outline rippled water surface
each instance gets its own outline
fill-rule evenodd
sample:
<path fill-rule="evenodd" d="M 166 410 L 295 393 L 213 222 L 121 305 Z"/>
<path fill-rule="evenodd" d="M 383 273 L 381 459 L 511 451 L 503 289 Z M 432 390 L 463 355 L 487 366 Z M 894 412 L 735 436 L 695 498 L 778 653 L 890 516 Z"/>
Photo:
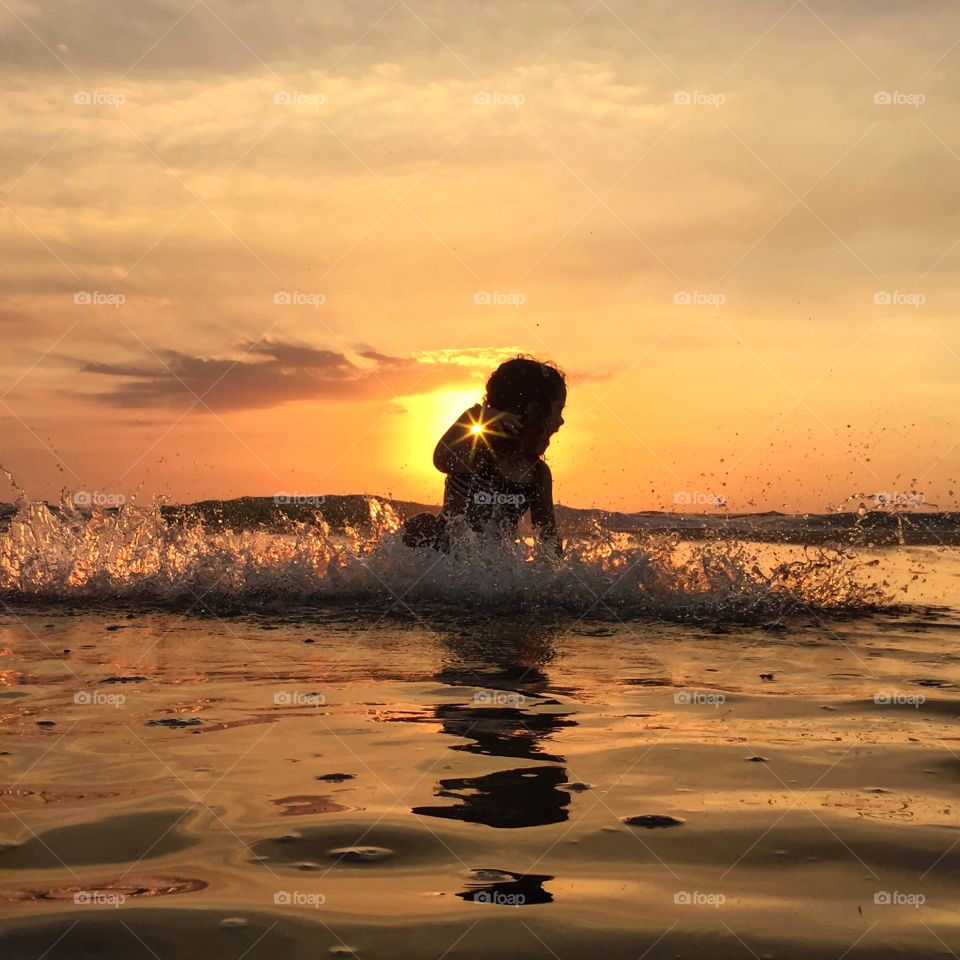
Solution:
<path fill-rule="evenodd" d="M 616 610 L 460 609 L 450 603 L 336 604 L 227 615 L 118 606 L 7 602 L 0 617 L 3 672 L 0 693 L 0 947 L 5 958 L 250 957 L 548 957 L 805 956 L 944 956 L 960 942 L 957 722 L 960 712 L 956 552 L 916 549 L 875 554 L 871 577 L 910 603 L 875 612 L 809 612 L 750 624 L 619 616 Z"/>

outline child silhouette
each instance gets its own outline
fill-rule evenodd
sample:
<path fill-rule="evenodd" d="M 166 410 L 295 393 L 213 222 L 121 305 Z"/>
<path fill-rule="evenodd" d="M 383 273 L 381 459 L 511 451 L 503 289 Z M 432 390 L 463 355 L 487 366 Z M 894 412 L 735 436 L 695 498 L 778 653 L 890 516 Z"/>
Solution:
<path fill-rule="evenodd" d="M 429 546 L 446 549 L 450 520 L 461 517 L 471 528 L 483 534 L 514 538 L 520 520 L 528 509 L 538 542 L 551 547 L 559 556 L 563 549 L 556 525 L 552 493 L 552 474 L 543 457 L 551 438 L 563 423 L 562 413 L 566 398 L 565 377 L 555 366 L 520 356 L 502 363 L 487 380 L 485 400 L 465 411 L 440 439 L 434 454 L 434 465 L 446 476 L 443 507 L 438 517 L 422 513 L 406 521 L 403 534 L 404 542 L 411 547 Z"/>

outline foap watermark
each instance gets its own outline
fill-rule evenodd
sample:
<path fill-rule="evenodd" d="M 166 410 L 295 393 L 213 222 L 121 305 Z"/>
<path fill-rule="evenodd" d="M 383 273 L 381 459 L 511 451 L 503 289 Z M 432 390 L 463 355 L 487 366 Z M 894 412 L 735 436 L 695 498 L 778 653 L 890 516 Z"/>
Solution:
<path fill-rule="evenodd" d="M 723 494 L 708 493 L 696 491 L 675 491 L 673 500 L 675 505 L 688 506 L 705 506 L 721 508 L 726 506 L 726 498 Z"/>
<path fill-rule="evenodd" d="M 121 107 L 126 101 L 126 97 L 124 93 L 96 90 L 77 90 L 73 96 L 73 102 L 78 105 L 87 106 L 108 106 L 116 108 Z"/>
<path fill-rule="evenodd" d="M 284 305 L 309 306 L 316 309 L 325 304 L 326 300 L 325 294 L 320 293 L 294 290 L 292 291 L 275 291 L 273 298 L 274 305 Z"/>
<path fill-rule="evenodd" d="M 726 899 L 724 894 L 718 893 L 709 893 L 698 891 L 676 891 L 673 896 L 673 901 L 675 905 L 694 906 L 706 906 L 718 908 L 724 904 Z"/>
<path fill-rule="evenodd" d="M 725 695 L 720 693 L 696 690 L 679 690 L 674 693 L 673 698 L 673 702 L 677 705 L 686 706 L 690 705 L 701 706 L 711 706 L 718 708 L 725 703 Z"/>
<path fill-rule="evenodd" d="M 473 296 L 473 304 L 478 305 L 511 306 L 517 309 L 526 302 L 526 298 L 524 294 L 517 292 L 487 291 L 476 291 Z"/>
<path fill-rule="evenodd" d="M 71 498 L 74 506 L 82 508 L 87 507 L 122 507 L 126 501 L 125 495 L 117 493 L 107 493 L 100 491 L 91 491 L 81 490 L 73 493 Z"/>
<path fill-rule="evenodd" d="M 922 694 L 908 694 L 897 692 L 887 692 L 881 691 L 874 694 L 873 699 L 874 705 L 885 706 L 906 706 L 918 708 L 926 702 L 926 697 Z"/>
<path fill-rule="evenodd" d="M 898 891 L 878 891 L 874 893 L 873 900 L 876 905 L 910 906 L 916 908 L 925 904 L 926 898 L 924 894 L 916 893 L 909 893 Z"/>
<path fill-rule="evenodd" d="M 122 293 L 113 293 L 98 291 L 76 291 L 73 295 L 74 305 L 112 306 L 116 309 L 123 305 L 126 301 L 126 296 Z"/>
<path fill-rule="evenodd" d="M 125 894 L 98 890 L 81 890 L 74 893 L 73 901 L 76 906 L 107 906 L 118 908 L 125 903 L 126 898 Z"/>
<path fill-rule="evenodd" d="M 111 706 L 117 708 L 121 707 L 126 701 L 125 695 L 112 693 L 108 694 L 100 691 L 77 691 L 72 698 L 75 705 Z"/>
<path fill-rule="evenodd" d="M 875 105 L 903 105 L 918 108 L 925 103 L 926 99 L 925 94 L 915 93 L 908 93 L 900 91 L 876 91 L 873 96 L 873 101 Z"/>
<path fill-rule="evenodd" d="M 278 105 L 309 106 L 314 108 L 318 108 L 326 103 L 326 98 L 324 94 L 313 92 L 293 91 L 276 91 L 273 95 L 273 104 Z"/>
<path fill-rule="evenodd" d="M 526 497 L 522 494 L 510 494 L 494 491 L 476 491 L 473 496 L 474 503 L 478 505 L 497 506 L 510 506 L 519 507 L 526 503 Z"/>
<path fill-rule="evenodd" d="M 309 495 L 292 492 L 281 491 L 274 495 L 273 500 L 276 505 L 320 506 L 324 504 L 326 500 L 326 495 Z"/>
<path fill-rule="evenodd" d="M 275 706 L 307 706 L 318 707 L 326 703 L 324 694 L 315 692 L 304 692 L 296 690 L 286 690 L 282 691 L 276 691 L 273 695 L 273 702 Z"/>
<path fill-rule="evenodd" d="M 526 99 L 523 94 L 514 92 L 492 91 L 479 91 L 474 94 L 473 101 L 475 105 L 482 106 L 505 106 L 517 108 L 525 104 Z"/>
<path fill-rule="evenodd" d="M 526 903 L 526 897 L 522 894 L 510 894 L 495 890 L 483 890 L 474 892 L 472 898 L 474 902 L 479 903 L 518 907 Z"/>
<path fill-rule="evenodd" d="M 279 906 L 292 906 L 317 908 L 325 904 L 325 895 L 318 893 L 310 893 L 296 890 L 290 891 L 280 890 L 273 893 L 273 904 Z"/>
<path fill-rule="evenodd" d="M 892 306 L 906 306 L 918 308 L 926 303 L 926 297 L 923 293 L 896 291 L 875 291 L 873 295 L 873 301 L 874 305 Z"/>
<path fill-rule="evenodd" d="M 710 106 L 717 108 L 723 105 L 726 100 L 726 96 L 721 93 L 712 93 L 695 90 L 691 91 L 681 90 L 673 93 L 673 101 L 675 105 L 683 105 Z"/>
<path fill-rule="evenodd" d="M 674 292 L 673 299 L 674 305 L 693 306 L 713 306 L 718 307 L 723 305 L 726 301 L 726 297 L 723 293 L 715 292 L 711 292 L 679 290 Z"/>
<path fill-rule="evenodd" d="M 523 695 L 518 693 L 498 690 L 480 690 L 475 693 L 473 699 L 476 704 L 516 707 L 520 707 L 524 705 L 527 698 Z"/>
<path fill-rule="evenodd" d="M 916 491 L 904 492 L 894 492 L 880 491 L 866 497 L 880 507 L 919 507 L 926 504 L 925 494 Z"/>

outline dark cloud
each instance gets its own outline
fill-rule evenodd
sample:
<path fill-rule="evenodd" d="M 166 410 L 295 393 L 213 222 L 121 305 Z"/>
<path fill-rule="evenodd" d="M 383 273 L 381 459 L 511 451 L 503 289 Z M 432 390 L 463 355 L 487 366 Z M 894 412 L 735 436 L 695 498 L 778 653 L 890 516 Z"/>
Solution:
<path fill-rule="evenodd" d="M 258 341 L 247 341 L 241 344 L 241 349 L 246 353 L 265 357 L 282 365 L 288 367 L 324 370 L 339 370 L 345 372 L 355 368 L 343 354 L 306 345 L 266 339 Z"/>
<path fill-rule="evenodd" d="M 184 407 L 196 403 L 196 412 L 271 408 L 289 402 L 325 397 L 387 397 L 413 389 L 422 390 L 463 379 L 463 368 L 452 364 L 420 364 L 416 360 L 392 357 L 370 350 L 357 355 L 366 363 L 353 363 L 346 355 L 310 345 L 269 339 L 241 344 L 238 357 L 230 359 L 194 356 L 173 350 L 158 351 L 155 363 L 85 362 L 80 372 L 119 380 L 113 388 L 93 395 L 98 401 L 122 408 Z"/>

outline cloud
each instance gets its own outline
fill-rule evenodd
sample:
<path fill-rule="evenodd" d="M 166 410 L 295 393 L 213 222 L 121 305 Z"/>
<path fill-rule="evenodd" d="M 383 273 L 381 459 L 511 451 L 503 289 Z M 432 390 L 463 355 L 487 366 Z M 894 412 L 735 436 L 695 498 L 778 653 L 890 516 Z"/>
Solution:
<path fill-rule="evenodd" d="M 80 372 L 117 381 L 112 387 L 92 396 L 102 403 L 124 408 L 194 407 L 196 412 L 219 412 L 269 408 L 292 402 L 327 397 L 351 399 L 384 397 L 428 391 L 445 384 L 463 382 L 464 371 L 463 357 L 424 362 L 419 359 L 392 357 L 367 348 L 352 357 L 312 345 L 269 339 L 240 343 L 236 357 L 198 357 L 174 350 L 158 351 L 151 362 L 84 362 Z M 486 359 L 486 350 L 466 351 L 462 354 Z M 474 361 L 473 367 L 485 366 Z"/>
<path fill-rule="evenodd" d="M 469 348 L 438 349 L 419 352 L 414 356 L 417 362 L 425 364 L 450 364 L 475 368 L 486 368 L 491 369 L 506 360 L 524 353 L 522 348 L 513 346 L 498 348 L 481 347 Z"/>

